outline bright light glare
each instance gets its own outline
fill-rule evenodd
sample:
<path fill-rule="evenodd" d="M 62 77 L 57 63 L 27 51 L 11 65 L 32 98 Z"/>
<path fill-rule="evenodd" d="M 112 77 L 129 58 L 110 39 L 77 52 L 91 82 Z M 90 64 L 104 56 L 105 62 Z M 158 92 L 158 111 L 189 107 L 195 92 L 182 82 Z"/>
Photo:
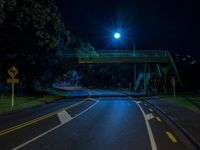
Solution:
<path fill-rule="evenodd" d="M 114 36 L 117 40 L 118 39 L 120 38 L 120 34 L 119 33 L 115 33 Z"/>

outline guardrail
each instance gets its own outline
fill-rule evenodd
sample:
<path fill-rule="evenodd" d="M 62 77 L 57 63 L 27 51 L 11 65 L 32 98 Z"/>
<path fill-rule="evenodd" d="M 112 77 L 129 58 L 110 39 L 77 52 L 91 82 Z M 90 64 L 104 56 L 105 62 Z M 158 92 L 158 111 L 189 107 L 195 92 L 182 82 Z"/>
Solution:
<path fill-rule="evenodd" d="M 165 50 L 134 50 L 136 51 L 132 50 L 97 50 L 96 53 L 83 53 L 85 52 L 79 53 L 69 53 L 64 55 L 64 57 L 71 58 L 89 57 L 96 58 L 101 57 L 99 58 L 104 57 L 169 57 L 170 55 L 169 51 Z"/>

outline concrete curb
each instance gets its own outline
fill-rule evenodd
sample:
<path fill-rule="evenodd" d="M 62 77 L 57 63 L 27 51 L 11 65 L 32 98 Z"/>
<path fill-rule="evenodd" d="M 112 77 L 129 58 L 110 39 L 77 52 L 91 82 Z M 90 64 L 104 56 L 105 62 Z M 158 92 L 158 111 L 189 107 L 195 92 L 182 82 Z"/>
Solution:
<path fill-rule="evenodd" d="M 188 138 L 189 141 L 193 144 L 195 148 L 200 149 L 200 144 L 187 130 L 178 123 L 177 122 L 176 120 L 164 111 L 159 107 L 146 100 L 144 100 L 144 101 L 153 107 L 157 110 L 174 124 L 183 134 L 186 138 Z"/>

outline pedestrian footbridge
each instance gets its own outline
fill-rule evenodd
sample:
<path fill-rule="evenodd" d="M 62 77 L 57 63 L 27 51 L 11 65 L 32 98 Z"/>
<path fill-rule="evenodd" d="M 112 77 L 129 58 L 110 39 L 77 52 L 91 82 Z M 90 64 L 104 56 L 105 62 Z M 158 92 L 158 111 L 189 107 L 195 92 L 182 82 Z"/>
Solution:
<path fill-rule="evenodd" d="M 105 64 L 112 63 L 110 64 L 119 63 L 129 63 L 133 64 L 134 68 L 134 89 L 137 90 L 142 81 L 143 83 L 144 90 L 146 90 L 149 82 L 151 79 L 162 78 L 163 75 L 161 70 L 162 70 L 160 66 L 162 66 L 169 67 L 173 73 L 174 77 L 176 77 L 177 81 L 181 84 L 181 81 L 176 66 L 172 57 L 169 51 L 167 50 L 96 50 L 96 52 L 92 53 L 83 52 L 79 53 L 68 53 L 65 55 L 63 55 L 63 61 L 64 63 L 89 64 Z M 138 72 L 137 65 L 139 64 L 143 64 L 143 71 Z M 150 65 L 154 65 L 155 67 L 154 71 L 150 71 L 153 69 L 150 69 Z"/>

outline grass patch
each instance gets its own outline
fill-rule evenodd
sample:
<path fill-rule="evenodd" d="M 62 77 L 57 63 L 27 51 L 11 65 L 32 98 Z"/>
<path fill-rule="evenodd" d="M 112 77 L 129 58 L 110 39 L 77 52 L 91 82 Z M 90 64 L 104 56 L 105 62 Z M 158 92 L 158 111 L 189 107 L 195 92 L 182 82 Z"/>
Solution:
<path fill-rule="evenodd" d="M 13 111 L 20 110 L 26 108 L 31 107 L 49 102 L 55 100 L 59 98 L 61 98 L 61 96 L 51 95 L 45 95 L 47 96 L 39 97 L 25 97 L 27 96 L 21 97 L 15 97 L 15 106 L 13 107 L 11 107 L 11 97 L 7 96 L 0 97 L 0 114 Z"/>
<path fill-rule="evenodd" d="M 200 111 L 200 95 L 192 94 L 188 94 L 190 95 L 177 95 L 176 97 L 168 95 L 164 95 L 159 97 L 166 100 L 168 101 L 168 102 L 176 104 L 176 105 L 184 107 L 194 111 Z"/>
<path fill-rule="evenodd" d="M 50 88 L 46 89 L 45 88 L 45 92 L 49 94 L 63 96 L 69 96 L 70 92 L 65 90 L 61 90 Z"/>

